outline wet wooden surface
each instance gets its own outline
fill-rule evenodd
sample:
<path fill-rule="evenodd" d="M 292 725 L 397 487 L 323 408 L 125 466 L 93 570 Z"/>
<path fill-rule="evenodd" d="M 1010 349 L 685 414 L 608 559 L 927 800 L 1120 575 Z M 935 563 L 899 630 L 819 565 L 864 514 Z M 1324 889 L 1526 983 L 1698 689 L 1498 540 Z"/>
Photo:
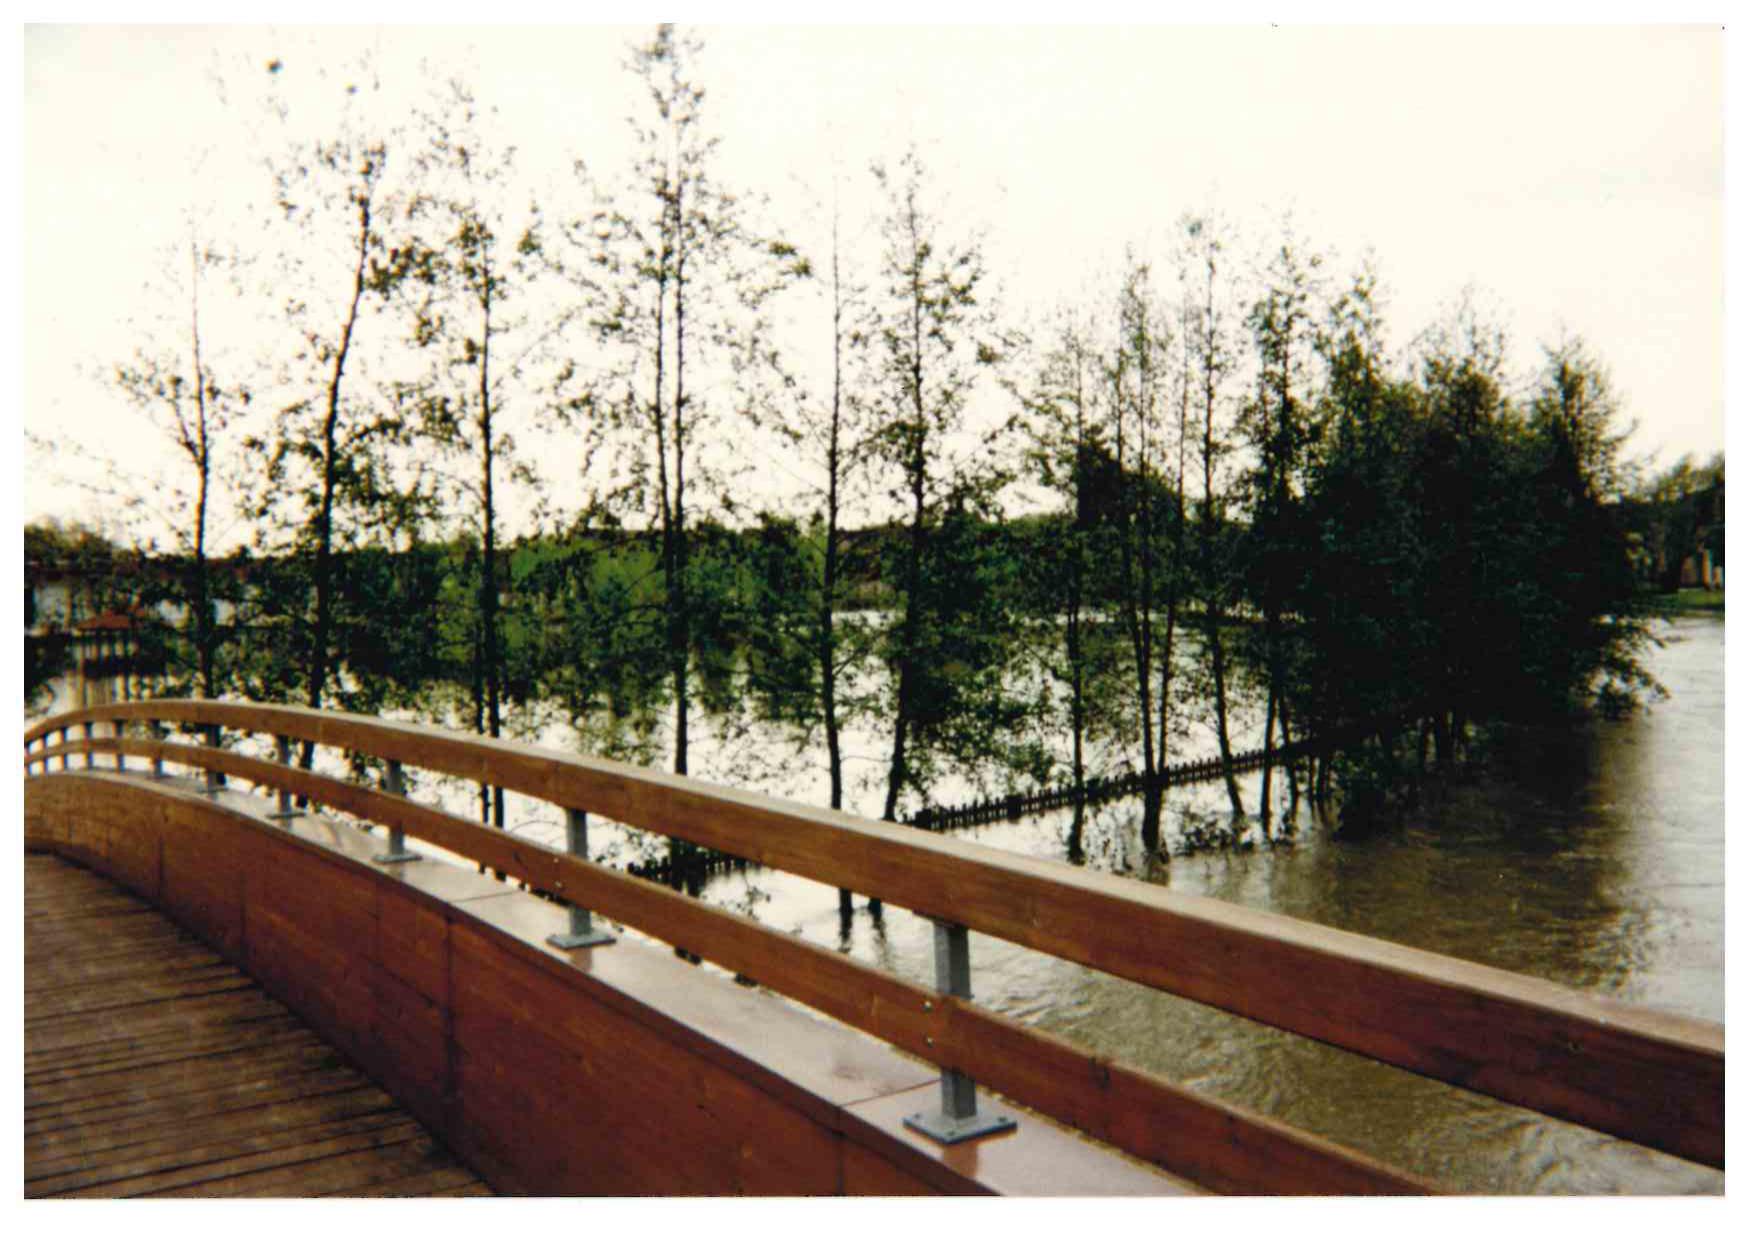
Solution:
<path fill-rule="evenodd" d="M 141 900 L 95 874 L 48 854 L 25 855 L 25 1196 L 424 1196 L 489 1195 L 490 1189 L 382 1091 L 242 972 Z"/>

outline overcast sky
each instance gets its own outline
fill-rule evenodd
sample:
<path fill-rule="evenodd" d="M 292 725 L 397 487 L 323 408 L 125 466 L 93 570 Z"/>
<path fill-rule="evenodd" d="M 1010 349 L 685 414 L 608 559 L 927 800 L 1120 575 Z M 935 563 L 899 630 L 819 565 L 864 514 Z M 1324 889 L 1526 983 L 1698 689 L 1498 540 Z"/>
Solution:
<path fill-rule="evenodd" d="M 1336 252 L 1341 271 L 1370 249 L 1390 292 L 1388 323 L 1399 347 L 1472 285 L 1509 328 L 1520 371 L 1565 330 L 1583 336 L 1610 367 L 1626 413 L 1640 425 L 1628 447 L 1636 455 L 1707 455 L 1724 447 L 1724 39 L 1718 28 L 918 28 L 705 27 L 701 77 L 729 182 L 770 193 L 779 217 L 803 203 L 798 174 L 823 193 L 833 165 L 860 187 L 869 161 L 918 145 L 962 219 L 987 228 L 989 261 L 1018 312 L 1081 293 L 1131 245 L 1160 260 L 1184 211 L 1215 208 L 1259 242 L 1286 211 L 1305 240 Z M 216 104 L 207 71 L 222 68 L 238 83 L 276 56 L 298 71 L 374 46 L 391 78 L 424 60 L 465 73 L 515 136 L 524 170 L 559 184 L 573 157 L 604 169 L 623 163 L 635 85 L 621 67 L 634 28 L 391 29 L 30 27 L 23 34 L 24 427 L 148 466 L 163 454 L 98 377 L 132 350 L 131 323 L 152 312 L 140 295 L 188 202 L 254 174 L 240 139 L 248 107 Z M 93 516 L 78 495 L 27 457 L 23 515 Z M 207 149 L 199 183 L 187 176 Z"/>

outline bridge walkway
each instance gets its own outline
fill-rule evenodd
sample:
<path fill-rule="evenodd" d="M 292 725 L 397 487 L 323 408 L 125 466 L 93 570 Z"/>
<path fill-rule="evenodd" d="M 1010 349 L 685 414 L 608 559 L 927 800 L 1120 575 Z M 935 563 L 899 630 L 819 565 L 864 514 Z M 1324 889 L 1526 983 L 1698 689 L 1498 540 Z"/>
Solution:
<path fill-rule="evenodd" d="M 49 854 L 25 855 L 25 1193 L 26 1197 L 223 1196 L 487 1196 L 492 1191 L 392 1099 L 250 978 L 148 904 L 104 878 Z"/>

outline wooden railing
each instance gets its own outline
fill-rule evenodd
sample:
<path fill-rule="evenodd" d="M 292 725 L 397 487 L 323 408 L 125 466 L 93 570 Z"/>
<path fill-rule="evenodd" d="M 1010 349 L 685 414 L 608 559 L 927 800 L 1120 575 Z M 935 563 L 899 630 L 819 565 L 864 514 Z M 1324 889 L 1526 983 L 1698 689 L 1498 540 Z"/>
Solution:
<path fill-rule="evenodd" d="M 1600 998 L 1532 978 L 1301 921 L 896 826 L 612 762 L 371 718 L 296 708 L 194 700 L 154 700 L 75 711 L 33 726 L 24 737 L 27 773 L 111 755 L 222 773 L 405 832 L 754 979 L 781 994 L 1211 1189 L 1246 1192 L 1425 1192 L 1437 1186 L 1284 1124 L 1204 1096 L 980 1008 L 640 879 L 392 794 L 214 746 L 157 737 L 162 727 L 272 735 L 496 786 L 782 869 L 1358 1053 L 1430 1077 L 1714 1167 L 1723 1167 L 1723 1026 Z"/>

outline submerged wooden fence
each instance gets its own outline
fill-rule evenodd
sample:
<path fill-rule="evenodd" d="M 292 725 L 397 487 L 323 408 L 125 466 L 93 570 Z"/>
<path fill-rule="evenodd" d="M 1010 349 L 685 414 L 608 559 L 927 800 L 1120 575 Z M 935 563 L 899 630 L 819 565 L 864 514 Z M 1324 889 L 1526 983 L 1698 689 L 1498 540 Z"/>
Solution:
<path fill-rule="evenodd" d="M 926 806 L 906 820 L 908 824 L 926 830 L 945 830 L 1009 820 L 1079 804 L 1091 805 L 1139 795 L 1149 787 L 1172 787 L 1222 778 L 1228 767 L 1235 775 L 1261 769 L 1265 764 L 1286 765 L 1323 748 L 1312 742 L 1296 742 L 1269 751 L 1259 748 L 1233 755 L 1229 764 L 1217 755 L 1170 765 L 1149 780 L 1143 772 L 1129 772 L 1121 776 L 1088 778 L 1080 787 L 1065 785 L 1022 793 L 1014 793 L 951 806 Z"/>
<path fill-rule="evenodd" d="M 955 979 L 932 990 L 650 882 L 447 813 L 403 795 L 403 765 L 503 787 L 563 808 L 574 825 L 589 813 L 904 906 L 938 923 L 937 941 L 964 942 L 967 929 L 1197 1001 L 1467 1089 L 1716 1167 L 1723 1166 L 1723 1026 L 1613 1001 L 1535 979 L 1297 920 L 919 831 L 602 760 L 335 712 L 214 701 L 158 700 L 76 711 L 35 726 L 25 734 L 26 820 L 51 788 L 64 808 L 100 788 L 111 801 L 131 799 L 147 818 L 164 799 L 140 762 L 229 777 L 335 809 L 390 828 L 389 865 L 412 837 L 450 851 L 719 965 L 943 1069 L 943 1099 L 955 1072 L 1205 1188 L 1242 1192 L 1420 1192 L 1434 1187 L 1416 1176 L 975 1006 Z M 332 747 L 386 761 L 391 776 L 382 791 L 316 774 L 289 763 L 296 741 Z M 277 763 L 223 748 L 221 730 L 280 737 Z M 207 745 L 165 738 L 163 723 L 206 732 Z M 515 1064 L 481 1064 L 474 1051 L 458 1060 L 476 1071 L 515 1072 Z M 588 1064 L 586 1048 L 541 1066 Z M 123 768 L 129 773 L 95 770 L 99 755 Z M 344 912 L 346 896 L 339 890 L 323 907 Z"/>

